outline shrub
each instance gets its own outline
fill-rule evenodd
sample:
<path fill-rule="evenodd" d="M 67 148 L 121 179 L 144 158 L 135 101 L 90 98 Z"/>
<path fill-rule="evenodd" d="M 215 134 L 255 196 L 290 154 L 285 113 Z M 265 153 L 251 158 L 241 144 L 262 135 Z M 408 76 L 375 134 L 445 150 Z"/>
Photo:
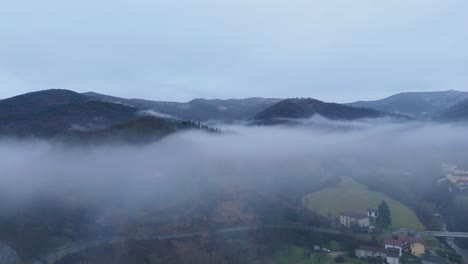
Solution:
<path fill-rule="evenodd" d="M 335 259 L 335 263 L 343 263 L 345 260 L 343 256 L 337 256 Z"/>

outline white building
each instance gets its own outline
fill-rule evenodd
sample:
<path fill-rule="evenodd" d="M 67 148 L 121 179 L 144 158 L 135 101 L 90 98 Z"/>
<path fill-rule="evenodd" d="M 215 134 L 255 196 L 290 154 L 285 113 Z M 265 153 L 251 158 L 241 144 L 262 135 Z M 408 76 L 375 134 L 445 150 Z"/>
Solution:
<path fill-rule="evenodd" d="M 355 254 L 357 258 L 361 259 L 374 258 L 380 258 L 384 259 L 386 256 L 385 250 L 380 248 L 365 246 L 361 246 L 355 250 Z"/>
<path fill-rule="evenodd" d="M 345 226 L 349 228 L 353 226 L 357 226 L 362 228 L 366 228 L 370 226 L 369 218 L 367 215 L 355 212 L 347 211 L 349 212 L 344 212 L 340 213 L 340 223 Z"/>
<path fill-rule="evenodd" d="M 461 191 L 468 191 L 468 170 L 464 170 L 458 169 L 456 165 L 444 165 L 443 167 L 446 172 L 446 178 L 457 188 Z"/>
<path fill-rule="evenodd" d="M 389 264 L 399 264 L 400 259 L 399 252 L 398 250 L 394 249 L 387 249 L 386 252 L 386 262 Z"/>
<path fill-rule="evenodd" d="M 403 251 L 407 245 L 407 243 L 405 240 L 405 239 L 398 237 L 397 239 L 391 238 L 384 239 L 385 249 L 391 249 L 398 250 L 399 256 L 401 257 L 403 253 Z"/>
<path fill-rule="evenodd" d="M 378 210 L 376 209 L 368 209 L 368 217 L 373 218 L 374 218 L 374 219 L 378 217 Z"/>
<path fill-rule="evenodd" d="M 365 246 L 361 246 L 355 250 L 355 254 L 357 258 L 362 259 L 374 259 L 374 262 L 380 263 L 384 261 L 389 264 L 399 264 L 400 259 L 399 252 L 397 249 L 387 249 L 372 247 Z"/>

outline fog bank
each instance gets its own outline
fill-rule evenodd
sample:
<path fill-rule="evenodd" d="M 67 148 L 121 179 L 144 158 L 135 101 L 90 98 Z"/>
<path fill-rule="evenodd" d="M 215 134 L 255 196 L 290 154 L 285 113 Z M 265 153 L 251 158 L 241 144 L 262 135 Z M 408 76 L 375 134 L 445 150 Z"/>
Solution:
<path fill-rule="evenodd" d="M 4 139 L 0 141 L 0 206 L 6 208 L 27 204 L 40 196 L 44 196 L 78 203 L 98 205 L 117 200 L 123 205 L 132 207 L 142 205 L 147 202 L 184 202 L 201 197 L 206 190 L 222 189 L 235 186 L 241 189 L 261 188 L 274 191 L 292 179 L 300 180 L 334 174 L 342 174 L 347 167 L 357 171 L 373 167 L 396 168 L 403 174 L 427 167 L 439 168 L 443 162 L 462 163 L 468 149 L 468 127 L 410 122 L 402 123 L 387 123 L 376 120 L 359 122 L 336 122 L 315 118 L 295 127 L 263 127 L 229 126 L 222 127 L 226 133 L 216 135 L 198 132 L 186 132 L 175 134 L 155 143 L 144 146 L 118 145 L 114 146 L 78 147 L 40 141 L 17 141 Z"/>

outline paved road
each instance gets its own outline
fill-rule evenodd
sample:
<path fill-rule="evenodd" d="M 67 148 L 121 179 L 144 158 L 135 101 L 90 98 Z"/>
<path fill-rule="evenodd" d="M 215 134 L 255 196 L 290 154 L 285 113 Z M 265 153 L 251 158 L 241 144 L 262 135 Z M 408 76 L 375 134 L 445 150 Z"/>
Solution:
<path fill-rule="evenodd" d="M 468 232 L 459 232 L 439 231 L 416 231 L 408 229 L 399 229 L 392 232 L 393 234 L 410 233 L 422 235 L 427 235 L 437 237 L 450 237 L 455 238 L 453 237 L 460 238 L 468 238 Z"/>
<path fill-rule="evenodd" d="M 194 237 L 214 233 L 220 234 L 224 233 L 243 232 L 254 230 L 275 229 L 285 229 L 309 231 L 340 235 L 347 235 L 352 236 L 352 233 L 344 231 L 317 227 L 293 225 L 262 225 L 260 226 L 245 226 L 206 230 L 168 234 L 148 234 L 124 237 L 118 237 L 103 239 L 92 241 L 87 241 L 79 242 L 57 249 L 43 257 L 31 263 L 32 264 L 53 264 L 64 257 L 75 254 L 90 248 L 94 248 L 99 246 L 113 244 L 133 240 L 143 241 L 148 240 L 162 240 L 184 238 Z M 443 237 L 468 237 L 468 233 L 456 232 L 428 231 L 415 231 L 407 229 L 400 229 L 390 233 L 379 235 L 382 236 L 387 236 L 391 234 L 414 233 L 414 234 L 438 236 Z M 356 236 L 363 238 L 369 238 L 372 236 L 368 234 L 354 234 Z"/>

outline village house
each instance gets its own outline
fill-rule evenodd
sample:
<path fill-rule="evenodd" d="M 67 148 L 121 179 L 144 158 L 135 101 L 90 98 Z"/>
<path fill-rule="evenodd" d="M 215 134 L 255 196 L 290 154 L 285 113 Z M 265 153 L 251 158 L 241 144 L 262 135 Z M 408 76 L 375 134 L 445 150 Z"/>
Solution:
<path fill-rule="evenodd" d="M 467 191 L 468 189 L 468 170 L 463 170 L 457 169 L 457 166 L 453 165 L 451 166 L 445 165 L 444 168 L 447 172 L 446 178 L 460 191 Z"/>
<path fill-rule="evenodd" d="M 385 263 L 394 264 L 399 264 L 400 260 L 399 251 L 396 249 L 386 249 L 374 247 L 365 246 L 361 246 L 355 250 L 355 254 L 357 258 L 362 259 L 374 259 L 374 262 L 380 263 L 385 261 Z"/>
<path fill-rule="evenodd" d="M 418 257 L 422 257 L 426 252 L 426 248 L 424 244 L 421 240 L 422 239 L 416 239 L 412 241 L 414 242 L 410 242 L 410 250 L 411 254 Z"/>
<path fill-rule="evenodd" d="M 376 209 L 368 209 L 368 217 L 372 218 L 374 219 L 378 217 L 378 210 Z"/>
<path fill-rule="evenodd" d="M 400 260 L 400 258 L 399 251 L 395 249 L 387 249 L 386 252 L 386 262 L 389 264 L 399 264 Z"/>
<path fill-rule="evenodd" d="M 468 190 L 468 175 L 465 170 L 462 174 L 462 172 L 455 172 L 447 177 L 451 182 L 453 184 L 461 191 L 465 191 Z"/>
<path fill-rule="evenodd" d="M 389 238 L 388 238 L 384 240 L 385 245 L 385 249 L 395 249 L 399 251 L 399 255 L 400 257 L 402 256 L 405 244 L 402 239 L 398 238 L 399 239 Z"/>
<path fill-rule="evenodd" d="M 413 255 L 419 257 L 420 257 L 425 254 L 425 246 L 423 242 L 420 238 L 405 236 L 407 237 L 389 238 L 385 239 L 384 241 L 385 245 L 385 249 L 395 249 L 399 251 L 399 256 L 401 257 L 403 253 L 403 251 L 408 251 Z"/>
<path fill-rule="evenodd" d="M 346 227 L 349 228 L 353 226 L 356 226 L 362 228 L 368 228 L 370 225 L 369 218 L 367 215 L 355 212 L 349 211 L 345 212 L 340 213 L 340 223 Z"/>
<path fill-rule="evenodd" d="M 361 259 L 374 258 L 379 258 L 383 259 L 386 257 L 385 250 L 381 248 L 366 246 L 361 246 L 355 250 L 355 254 L 357 258 Z"/>

